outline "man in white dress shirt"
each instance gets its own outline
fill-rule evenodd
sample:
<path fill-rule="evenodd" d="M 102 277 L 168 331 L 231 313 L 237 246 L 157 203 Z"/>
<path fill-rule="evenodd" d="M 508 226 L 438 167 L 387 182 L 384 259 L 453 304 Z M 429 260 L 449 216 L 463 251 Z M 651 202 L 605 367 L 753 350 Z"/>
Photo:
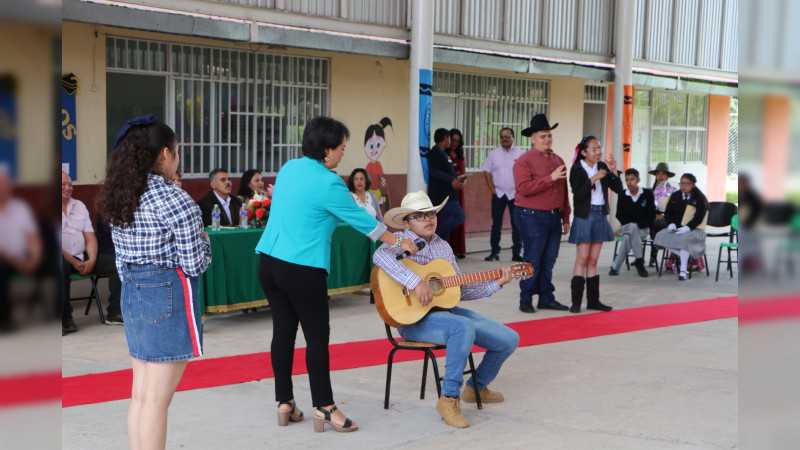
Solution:
<path fill-rule="evenodd" d="M 512 144 L 515 138 L 514 131 L 509 128 L 502 128 L 500 132 L 500 145 L 489 153 L 482 168 L 487 186 L 492 193 L 491 207 L 492 211 L 492 225 L 490 238 L 491 254 L 484 259 L 488 261 L 499 261 L 501 231 L 505 211 L 508 207 L 512 231 L 512 261 L 523 261 L 520 253 L 522 244 L 519 231 L 513 219 L 515 190 L 515 184 L 513 172 L 514 163 L 525 152 Z"/>

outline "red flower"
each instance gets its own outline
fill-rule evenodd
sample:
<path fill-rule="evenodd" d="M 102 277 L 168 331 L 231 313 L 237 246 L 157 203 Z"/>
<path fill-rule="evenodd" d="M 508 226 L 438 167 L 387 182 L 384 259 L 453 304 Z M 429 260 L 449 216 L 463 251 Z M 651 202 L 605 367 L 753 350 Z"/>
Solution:
<path fill-rule="evenodd" d="M 259 207 L 261 206 L 261 202 L 259 201 L 253 201 L 251 204 L 251 206 L 255 207 Z"/>
<path fill-rule="evenodd" d="M 270 206 L 271 204 L 271 200 L 270 198 L 266 198 L 266 199 L 262 201 L 262 206 Z"/>
<path fill-rule="evenodd" d="M 252 219 L 253 215 L 253 211 L 251 210 L 249 210 L 247 211 L 248 219 Z"/>
<path fill-rule="evenodd" d="M 257 209 L 256 212 L 256 216 L 258 219 L 262 219 L 266 213 L 267 212 L 263 209 Z"/>

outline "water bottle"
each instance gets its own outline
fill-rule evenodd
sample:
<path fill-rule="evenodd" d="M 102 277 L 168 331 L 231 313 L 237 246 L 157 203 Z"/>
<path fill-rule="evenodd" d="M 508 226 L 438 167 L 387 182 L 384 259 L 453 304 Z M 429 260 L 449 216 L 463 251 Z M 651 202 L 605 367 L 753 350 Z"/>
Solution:
<path fill-rule="evenodd" d="M 221 227 L 220 222 L 221 212 L 219 206 L 220 205 L 215 204 L 212 210 L 211 217 L 212 218 L 211 222 L 211 226 L 212 230 L 216 231 L 220 230 Z"/>
<path fill-rule="evenodd" d="M 247 203 L 245 203 L 241 206 L 239 214 L 240 220 L 239 227 L 242 229 L 248 229 L 248 210 L 246 204 Z"/>

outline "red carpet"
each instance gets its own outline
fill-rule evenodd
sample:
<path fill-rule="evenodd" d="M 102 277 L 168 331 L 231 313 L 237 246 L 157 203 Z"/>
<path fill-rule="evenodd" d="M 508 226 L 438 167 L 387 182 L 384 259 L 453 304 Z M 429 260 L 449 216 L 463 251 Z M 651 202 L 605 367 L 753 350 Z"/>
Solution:
<path fill-rule="evenodd" d="M 582 314 L 507 324 L 520 334 L 520 347 L 595 337 L 670 326 L 736 317 L 738 313 L 738 297 L 727 297 L 714 299 L 643 307 L 614 311 L 610 313 Z M 260 380 L 273 377 L 269 352 L 197 360 L 189 363 L 178 388 L 179 391 L 206 388 Z M 62 407 L 68 407 L 130 398 L 132 370 L 126 370 L 62 378 Z M 391 345 L 386 338 L 374 340 L 330 345 L 331 370 L 341 370 L 385 364 Z M 294 374 L 305 374 L 305 348 L 298 348 L 295 353 Z M 398 352 L 395 358 L 397 362 L 421 359 L 422 352 Z"/>

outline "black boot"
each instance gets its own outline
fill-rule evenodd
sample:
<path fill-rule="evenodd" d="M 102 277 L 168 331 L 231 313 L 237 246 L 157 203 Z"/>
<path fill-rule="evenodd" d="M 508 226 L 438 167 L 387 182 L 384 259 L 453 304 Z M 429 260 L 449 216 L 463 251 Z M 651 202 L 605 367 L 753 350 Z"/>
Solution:
<path fill-rule="evenodd" d="M 584 292 L 584 285 L 585 281 L 584 277 L 580 276 L 573 276 L 571 283 L 571 289 L 572 305 L 570 308 L 570 313 L 579 313 L 580 311 L 582 301 Z"/>
<path fill-rule="evenodd" d="M 599 275 L 594 275 L 596 276 L 586 278 L 587 304 L 587 309 L 603 311 L 608 311 L 612 310 L 612 307 L 605 305 L 600 301 L 599 284 L 600 279 Z"/>
<path fill-rule="evenodd" d="M 634 266 L 635 266 L 639 276 L 642 277 L 648 277 L 649 275 L 645 267 L 643 258 L 639 259 L 634 260 Z"/>

